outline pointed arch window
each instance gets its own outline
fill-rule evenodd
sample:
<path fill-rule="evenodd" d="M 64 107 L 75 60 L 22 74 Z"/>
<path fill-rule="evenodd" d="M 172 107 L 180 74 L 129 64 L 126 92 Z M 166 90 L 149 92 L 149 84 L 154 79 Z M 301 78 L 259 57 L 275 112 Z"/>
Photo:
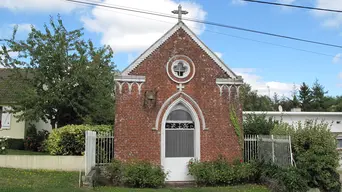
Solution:
<path fill-rule="evenodd" d="M 165 147 L 166 157 L 194 157 L 194 130 L 195 128 L 193 119 L 188 109 L 182 104 L 177 104 L 179 105 L 175 106 L 168 116 L 166 121 L 165 128 L 166 135 L 165 139 L 166 143 Z"/>
<path fill-rule="evenodd" d="M 166 122 L 166 129 L 194 129 L 194 123 L 192 118 L 187 108 L 182 104 L 178 104 L 168 116 Z"/>

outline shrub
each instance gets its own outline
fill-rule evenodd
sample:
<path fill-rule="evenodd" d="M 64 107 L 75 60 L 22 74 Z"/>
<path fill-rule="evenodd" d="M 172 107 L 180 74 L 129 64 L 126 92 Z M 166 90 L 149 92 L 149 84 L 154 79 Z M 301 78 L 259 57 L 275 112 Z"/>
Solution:
<path fill-rule="evenodd" d="M 106 168 L 102 173 L 103 175 L 112 185 L 117 186 L 121 186 L 123 183 L 123 178 L 124 164 L 117 160 L 113 160 L 113 162 L 109 165 Z"/>
<path fill-rule="evenodd" d="M 273 129 L 271 131 L 271 135 L 293 135 L 295 132 L 295 130 L 293 126 L 287 123 L 280 121 L 279 123 L 275 124 Z"/>
<path fill-rule="evenodd" d="M 7 137 L 0 137 L 0 154 L 6 154 L 7 152 L 7 150 L 8 146 L 7 148 L 8 144 L 7 141 Z"/>
<path fill-rule="evenodd" d="M 164 186 L 164 182 L 166 178 L 167 175 L 161 167 L 148 162 L 138 161 L 136 162 L 131 162 L 126 164 L 124 170 L 123 182 L 126 186 L 130 187 L 143 188 L 156 188 Z"/>
<path fill-rule="evenodd" d="M 323 191 L 328 191 L 330 192 L 336 189 L 340 190 L 341 186 L 339 179 L 339 175 L 336 171 L 339 164 L 339 157 L 338 153 L 336 149 L 337 145 L 335 136 L 331 133 L 329 129 L 328 124 L 323 122 L 319 123 L 316 121 L 307 121 L 303 124 L 299 123 L 296 127 L 296 130 L 292 138 L 292 143 L 295 161 L 298 168 L 303 170 L 307 172 L 309 182 L 309 186 L 313 188 L 319 188 Z"/>
<path fill-rule="evenodd" d="M 253 163 L 244 163 L 240 162 L 230 163 L 225 159 L 220 157 L 214 161 L 203 162 L 193 161 L 189 162 L 189 174 L 193 176 L 197 184 L 203 186 L 222 186 L 229 185 L 246 183 L 254 180 L 257 170 Z"/>
<path fill-rule="evenodd" d="M 48 138 L 49 134 L 49 132 L 45 130 L 42 130 L 37 132 L 35 125 L 31 124 L 30 124 L 27 130 L 25 139 L 24 140 L 24 146 L 25 150 L 36 151 L 45 151 L 44 148 L 44 143 L 47 138 Z"/>
<path fill-rule="evenodd" d="M 51 154 L 54 155 L 83 155 L 84 149 L 85 151 L 85 131 L 89 131 L 106 132 L 112 131 L 112 126 L 100 125 L 95 126 L 87 125 L 68 125 L 61 128 L 53 130 L 50 135 L 46 142 L 47 151 Z"/>
<path fill-rule="evenodd" d="M 7 139 L 8 149 L 20 150 L 24 150 L 24 139 L 17 139 L 9 138 Z"/>
<path fill-rule="evenodd" d="M 339 175 L 336 171 L 339 163 L 339 156 L 336 147 L 337 147 L 336 138 L 334 134 L 329 131 L 329 123 L 321 122 L 317 122 L 317 120 L 306 120 L 308 121 L 298 123 L 294 125 L 290 125 L 282 123 L 276 126 L 272 132 L 274 134 L 287 134 L 292 136 L 292 145 L 295 162 L 298 168 L 306 172 L 309 186 L 313 188 L 319 188 L 323 191 L 340 191 L 341 185 Z"/>
<path fill-rule="evenodd" d="M 276 123 L 271 117 L 267 119 L 266 116 L 266 114 L 259 115 L 253 114 L 247 114 L 244 119 L 243 124 L 244 135 L 269 135 L 271 131 L 274 127 Z"/>
<path fill-rule="evenodd" d="M 260 181 L 266 185 L 267 185 L 269 189 L 273 192 L 306 192 L 309 190 L 308 181 L 306 178 L 305 172 L 295 167 L 279 167 L 275 165 L 269 164 L 258 165 L 261 174 L 260 177 Z"/>
<path fill-rule="evenodd" d="M 151 163 L 142 161 L 138 161 L 128 162 L 124 163 L 117 160 L 115 160 L 103 170 L 102 169 L 101 174 L 98 178 L 106 179 L 101 181 L 97 181 L 97 183 L 110 183 L 115 186 L 119 186 L 123 185 L 127 187 L 144 188 L 156 188 L 163 187 L 167 175 L 160 166 L 155 165 Z"/>

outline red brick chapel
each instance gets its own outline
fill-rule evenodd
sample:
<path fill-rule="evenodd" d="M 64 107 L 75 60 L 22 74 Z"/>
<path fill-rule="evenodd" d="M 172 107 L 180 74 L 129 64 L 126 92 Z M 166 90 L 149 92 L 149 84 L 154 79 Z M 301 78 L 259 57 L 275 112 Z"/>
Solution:
<path fill-rule="evenodd" d="M 238 76 L 195 35 L 181 20 L 182 13 L 187 13 L 180 8 L 176 11 L 178 15 L 178 23 L 171 28 L 167 33 L 145 51 L 116 78 L 116 109 L 114 135 L 115 135 L 114 148 L 115 158 L 120 160 L 141 159 L 162 165 L 164 169 L 169 172 L 168 181 L 182 181 L 193 180 L 188 174 L 187 164 L 192 158 L 200 161 L 215 160 L 220 154 L 232 161 L 236 158 L 241 158 L 241 150 L 236 133 L 230 118 L 230 111 L 235 109 L 240 125 L 242 118 L 242 110 L 239 101 L 239 88 L 243 83 L 243 79 Z"/>

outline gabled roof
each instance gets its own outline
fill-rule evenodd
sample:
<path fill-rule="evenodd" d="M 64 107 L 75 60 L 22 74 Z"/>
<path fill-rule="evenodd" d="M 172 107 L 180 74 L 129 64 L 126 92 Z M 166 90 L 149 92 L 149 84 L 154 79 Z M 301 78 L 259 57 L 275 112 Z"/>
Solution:
<path fill-rule="evenodd" d="M 227 67 L 221 59 L 204 44 L 182 21 L 179 21 L 176 25 L 169 30 L 169 31 L 144 52 L 134 61 L 125 69 L 123 70 L 122 75 L 126 76 L 150 55 L 166 41 L 177 31 L 182 28 L 202 49 L 203 50 L 214 60 L 217 65 L 228 74 L 231 78 L 236 79 L 240 79 L 241 77 L 236 75 L 236 74 Z"/>

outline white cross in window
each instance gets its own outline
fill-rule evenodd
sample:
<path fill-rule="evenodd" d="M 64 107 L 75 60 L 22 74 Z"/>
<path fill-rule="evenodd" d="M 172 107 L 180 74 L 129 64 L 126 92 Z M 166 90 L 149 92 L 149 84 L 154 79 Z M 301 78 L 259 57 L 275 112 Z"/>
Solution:
<path fill-rule="evenodd" d="M 177 85 L 177 88 L 180 92 L 184 89 L 182 88 L 186 88 L 180 83 L 181 84 Z"/>
<path fill-rule="evenodd" d="M 184 64 L 183 62 L 178 62 L 177 65 L 174 66 L 174 70 L 177 74 L 178 76 L 182 77 L 186 71 L 187 69 L 187 68 Z"/>

